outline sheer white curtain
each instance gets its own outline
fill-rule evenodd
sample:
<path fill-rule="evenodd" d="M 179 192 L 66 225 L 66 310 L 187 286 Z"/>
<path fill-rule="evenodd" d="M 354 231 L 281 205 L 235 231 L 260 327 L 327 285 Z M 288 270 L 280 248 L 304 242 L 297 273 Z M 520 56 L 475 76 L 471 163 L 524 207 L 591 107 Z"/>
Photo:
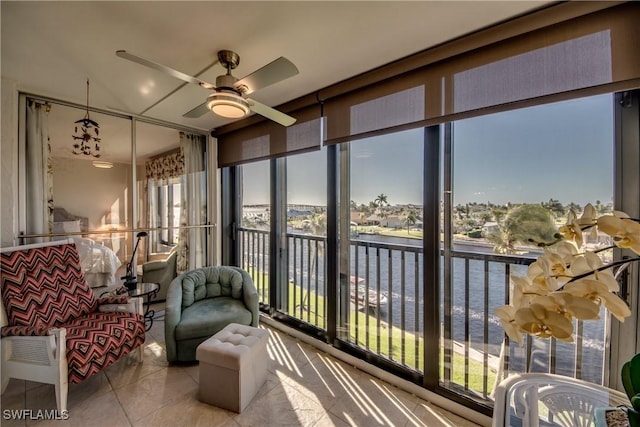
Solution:
<path fill-rule="evenodd" d="M 48 121 L 48 113 L 51 107 L 49 104 L 45 104 L 30 100 L 27 107 L 26 154 L 26 171 L 27 205 L 26 216 L 27 234 L 37 234 L 50 233 L 53 228 L 53 200 L 52 167 L 51 163 Z M 30 242 L 41 242 L 45 238 L 35 238 Z"/>
<path fill-rule="evenodd" d="M 184 156 L 184 173 L 182 177 L 181 206 L 181 215 L 180 226 L 205 225 L 207 212 L 206 199 L 206 189 L 204 157 L 205 137 L 200 135 L 196 135 L 180 132 L 180 143 Z M 187 229 L 181 228 L 177 254 L 177 272 L 181 273 L 188 270 L 204 266 L 206 242 L 206 229 L 194 228 Z"/>

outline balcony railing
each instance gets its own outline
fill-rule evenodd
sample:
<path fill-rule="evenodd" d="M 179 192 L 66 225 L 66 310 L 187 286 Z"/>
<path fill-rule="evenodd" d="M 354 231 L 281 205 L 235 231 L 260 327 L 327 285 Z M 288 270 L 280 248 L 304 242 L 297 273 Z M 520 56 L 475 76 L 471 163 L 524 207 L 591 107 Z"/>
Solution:
<path fill-rule="evenodd" d="M 493 309 L 506 303 L 509 298 L 509 278 L 512 273 L 523 274 L 533 258 L 482 253 L 473 248 L 455 247 L 448 267 L 441 258 L 441 279 L 448 268 L 451 286 L 440 285 L 440 303 L 441 339 L 439 349 L 441 364 L 440 381 L 445 387 L 454 388 L 488 401 L 497 381 L 510 372 L 551 372 L 602 383 L 605 322 L 589 322 L 590 328 L 583 328 L 581 321 L 576 324 L 578 339 L 573 343 L 527 339 L 522 348 L 508 341 Z M 423 323 L 425 306 L 423 275 L 423 249 L 417 245 L 364 240 L 360 238 L 350 240 L 350 270 L 338 287 L 344 292 L 349 289 L 349 309 L 336 311 L 343 316 L 337 321 L 341 339 L 407 371 L 422 373 L 424 360 L 424 338 Z M 327 292 L 325 247 L 327 238 L 300 234 L 288 233 L 288 287 L 280 310 L 295 318 L 321 329 L 327 328 L 326 296 Z M 240 228 L 239 233 L 242 249 L 242 266 L 253 274 L 262 303 L 268 303 L 269 236 L 267 231 Z"/>

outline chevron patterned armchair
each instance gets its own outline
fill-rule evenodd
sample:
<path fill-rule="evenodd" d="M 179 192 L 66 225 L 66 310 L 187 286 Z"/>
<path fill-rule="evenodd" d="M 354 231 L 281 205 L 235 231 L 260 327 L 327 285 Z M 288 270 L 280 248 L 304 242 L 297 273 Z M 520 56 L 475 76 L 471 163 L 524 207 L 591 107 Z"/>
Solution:
<path fill-rule="evenodd" d="M 80 266 L 78 253 L 72 239 L 63 241 L 20 246 L 0 249 L 0 286 L 2 304 L 0 304 L 0 344 L 2 393 L 6 388 L 11 378 L 54 384 L 55 388 L 57 408 L 61 412 L 67 410 L 68 383 L 78 383 L 96 374 L 139 347 L 139 358 L 142 362 L 145 331 L 141 300 L 124 297 L 97 298 L 87 284 Z"/>

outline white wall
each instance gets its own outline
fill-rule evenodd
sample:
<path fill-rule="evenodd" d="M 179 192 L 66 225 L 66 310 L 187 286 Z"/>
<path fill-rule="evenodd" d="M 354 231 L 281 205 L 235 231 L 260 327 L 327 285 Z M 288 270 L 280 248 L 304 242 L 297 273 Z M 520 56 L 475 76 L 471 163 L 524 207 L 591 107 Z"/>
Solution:
<path fill-rule="evenodd" d="M 88 217 L 90 230 L 94 230 L 105 224 L 117 224 L 125 228 L 131 228 L 131 207 L 127 205 L 130 192 L 131 170 L 129 164 L 116 164 L 110 169 L 95 168 L 90 160 L 77 159 L 53 158 L 52 161 L 54 206 L 64 208 L 73 215 Z"/>

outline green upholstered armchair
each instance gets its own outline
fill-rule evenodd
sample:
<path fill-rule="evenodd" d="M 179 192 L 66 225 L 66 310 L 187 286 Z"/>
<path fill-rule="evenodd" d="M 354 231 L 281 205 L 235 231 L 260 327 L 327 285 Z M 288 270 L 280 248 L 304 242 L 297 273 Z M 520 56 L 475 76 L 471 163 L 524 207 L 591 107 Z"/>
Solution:
<path fill-rule="evenodd" d="M 176 277 L 169 286 L 166 299 L 165 335 L 167 358 L 168 362 L 183 361 L 196 361 L 196 349 L 198 345 L 231 323 L 237 323 L 257 327 L 259 322 L 258 295 L 251 276 L 245 271 L 237 267 L 229 266 L 211 266 L 188 271 Z"/>
<path fill-rule="evenodd" d="M 160 288 L 156 296 L 154 301 L 162 301 L 166 299 L 168 288 L 171 282 L 176 277 L 177 245 L 171 251 L 166 259 L 162 260 L 156 260 L 147 262 L 142 265 L 142 281 L 150 283 L 155 283 L 159 284 Z"/>

